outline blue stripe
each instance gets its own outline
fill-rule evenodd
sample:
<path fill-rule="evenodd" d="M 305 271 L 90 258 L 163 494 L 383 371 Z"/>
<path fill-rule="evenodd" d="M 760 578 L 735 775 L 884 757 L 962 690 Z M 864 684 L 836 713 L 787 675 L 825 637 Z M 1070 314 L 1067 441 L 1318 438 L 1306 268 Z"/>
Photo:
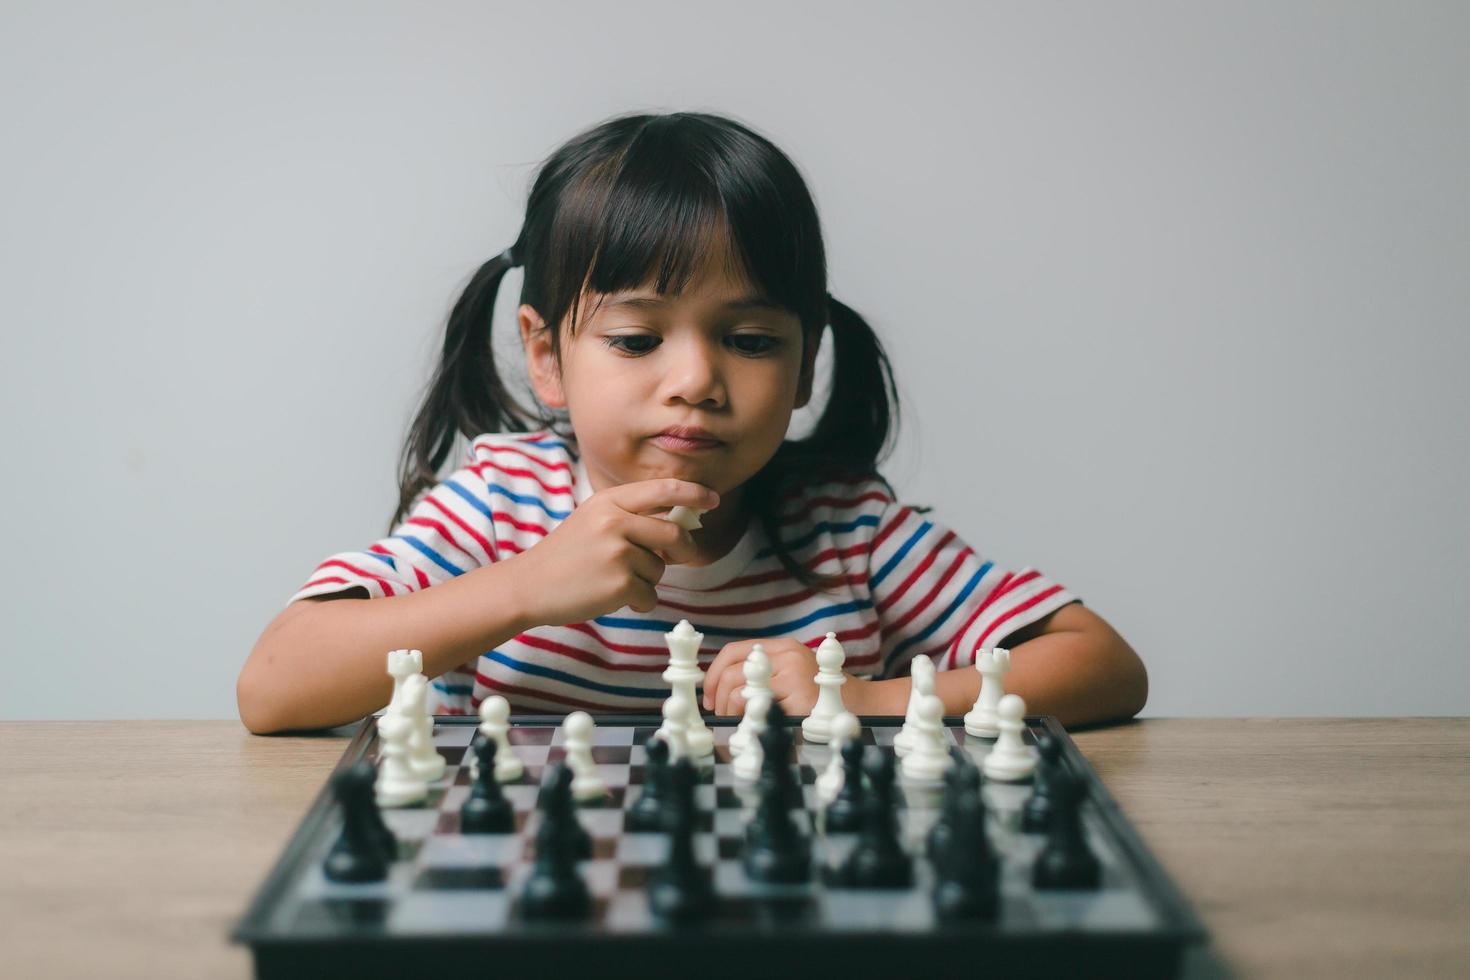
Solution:
<path fill-rule="evenodd" d="M 416 538 L 408 535 L 391 535 L 390 539 L 403 540 L 419 551 L 437 565 L 454 576 L 463 574 L 462 570 L 450 563 L 435 551 Z"/>
<path fill-rule="evenodd" d="M 573 686 L 619 696 L 650 699 L 662 699 L 668 695 L 668 689 L 664 687 L 653 689 L 623 687 L 598 683 L 566 672 L 535 664 L 522 662 L 509 657 L 498 650 L 492 650 L 483 655 L 488 658 L 521 673 L 553 679 Z"/>
<path fill-rule="evenodd" d="M 915 644 L 924 640 L 943 624 L 947 622 L 958 607 L 962 605 L 985 575 L 993 566 L 992 562 L 986 561 L 970 580 L 961 592 L 940 615 L 924 630 L 899 644 L 888 658 L 889 663 L 896 660 L 902 653 Z"/>
<path fill-rule="evenodd" d="M 801 618 L 761 627 L 737 628 L 724 628 L 700 626 L 691 622 L 695 629 L 707 636 L 739 639 L 775 636 L 793 633 L 815 622 L 872 607 L 872 600 L 860 599 L 851 602 L 831 605 L 815 611 Z M 660 620 L 605 616 L 591 620 L 596 624 L 607 627 L 664 633 L 671 631 L 678 624 Z"/>
<path fill-rule="evenodd" d="M 849 522 L 839 523 L 819 522 L 800 537 L 785 542 L 788 551 L 794 551 L 816 539 L 825 532 L 842 533 L 863 526 L 877 526 L 879 519 L 877 515 L 866 515 Z M 759 549 L 755 557 L 761 559 L 775 554 L 774 548 Z"/>
<path fill-rule="evenodd" d="M 870 580 L 869 585 L 870 590 L 876 590 L 881 582 L 906 555 L 926 532 L 933 527 L 931 522 L 925 521 L 904 544 L 882 567 Z"/>
<path fill-rule="evenodd" d="M 571 515 L 571 511 L 557 511 L 550 508 L 544 501 L 533 495 L 515 493 L 497 484 L 487 482 L 484 487 L 488 493 L 497 494 L 517 503 L 537 506 L 552 519 L 561 520 Z M 493 516 L 489 507 L 469 490 L 450 478 L 445 484 L 463 498 L 489 521 L 493 521 Z"/>

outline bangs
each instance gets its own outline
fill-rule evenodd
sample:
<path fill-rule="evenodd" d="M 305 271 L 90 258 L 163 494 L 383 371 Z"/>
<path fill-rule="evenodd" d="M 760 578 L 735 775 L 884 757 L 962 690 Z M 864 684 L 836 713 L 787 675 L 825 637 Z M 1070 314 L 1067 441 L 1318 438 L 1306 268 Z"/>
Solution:
<path fill-rule="evenodd" d="M 814 306 L 810 283 L 825 283 L 825 262 L 818 235 L 815 250 L 801 247 L 812 239 L 815 216 L 808 197 L 805 209 L 782 192 L 783 181 L 767 171 L 773 162 L 743 147 L 715 146 L 706 136 L 673 126 L 647 125 L 617 153 L 586 169 L 581 179 L 568 187 L 550 231 L 552 264 L 548 313 L 559 323 L 569 313 L 569 333 L 576 335 L 584 293 L 601 297 L 651 286 L 658 295 L 679 295 L 710 260 L 721 254 L 726 275 L 802 319 L 804 331 L 824 324 L 825 310 Z"/>

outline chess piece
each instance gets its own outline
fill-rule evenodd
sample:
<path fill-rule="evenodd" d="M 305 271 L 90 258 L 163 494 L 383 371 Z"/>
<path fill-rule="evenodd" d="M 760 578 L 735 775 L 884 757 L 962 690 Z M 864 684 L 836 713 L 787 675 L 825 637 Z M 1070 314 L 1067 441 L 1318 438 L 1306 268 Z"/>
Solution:
<path fill-rule="evenodd" d="M 862 730 L 856 716 L 844 711 L 833 718 L 830 725 L 831 744 L 829 761 L 827 766 L 818 778 L 816 784 L 818 797 L 824 805 L 830 804 L 836 798 L 842 787 L 844 779 L 844 771 L 842 748 L 848 741 L 856 739 Z"/>
<path fill-rule="evenodd" d="M 479 764 L 470 795 L 460 809 L 460 829 L 463 834 L 509 833 L 514 831 L 514 811 L 495 777 L 495 757 L 498 751 L 498 743 L 493 739 L 486 738 L 474 743 L 473 748 Z"/>
<path fill-rule="evenodd" d="M 1087 786 L 1080 777 L 1064 767 L 1060 767 L 1050 777 L 1050 793 L 1055 807 L 1046 843 L 1036 858 L 1032 876 L 1033 885 L 1039 889 L 1070 889 L 1087 890 L 1099 888 L 1101 881 L 1100 863 L 1087 844 L 1080 820 L 1080 808 L 1087 794 Z"/>
<path fill-rule="evenodd" d="M 802 723 L 802 730 L 805 741 L 824 745 L 831 736 L 831 723 L 834 718 L 845 711 L 840 689 L 847 679 L 842 670 L 845 660 L 845 651 L 833 631 L 829 631 L 815 653 L 819 669 L 814 679 L 819 689 L 817 702 Z"/>
<path fill-rule="evenodd" d="M 478 708 L 480 723 L 477 728 L 477 737 L 492 739 L 498 744 L 495 755 L 496 765 L 495 780 L 504 785 L 520 780 L 524 773 L 524 763 L 513 750 L 508 736 L 510 711 L 508 701 L 500 695 L 490 695 L 482 700 Z M 472 755 L 470 770 L 473 778 L 476 774 L 477 757 Z"/>
<path fill-rule="evenodd" d="M 1010 667 L 1010 652 L 1003 648 L 988 648 L 976 651 L 975 668 L 982 676 L 982 684 L 976 700 L 970 712 L 965 715 L 965 726 L 968 733 L 977 737 L 994 738 L 999 734 L 998 721 L 998 706 L 1005 693 L 1003 680 Z"/>
<path fill-rule="evenodd" d="M 691 757 L 701 758 L 712 754 L 714 741 L 713 734 L 705 724 L 699 711 L 696 687 L 703 679 L 704 674 L 698 663 L 698 651 L 704 636 L 686 620 L 680 620 L 673 630 L 663 635 L 670 654 L 669 664 L 661 676 L 670 685 L 684 709 L 686 717 L 685 739 Z"/>
<path fill-rule="evenodd" d="M 562 724 L 567 763 L 573 774 L 571 789 L 576 800 L 583 801 L 598 799 L 606 795 L 607 791 L 593 756 L 592 747 L 594 723 L 590 715 L 583 711 L 574 711 L 566 716 Z"/>
<path fill-rule="evenodd" d="M 760 694 L 769 700 L 772 695 L 770 684 L 772 671 L 769 659 L 760 643 L 755 643 L 741 666 L 745 682 L 740 692 L 745 703 L 742 719 L 728 741 L 732 753 L 741 753 L 760 732 L 753 728 L 749 708 L 750 701 Z"/>
<path fill-rule="evenodd" d="M 361 762 L 337 773 L 331 781 L 332 789 L 342 812 L 343 823 L 342 830 L 323 864 L 323 873 L 331 881 L 360 883 L 385 880 L 389 865 L 396 855 L 396 840 L 390 850 L 385 850 L 384 841 L 379 832 L 381 818 L 374 800 L 374 772 L 370 763 Z"/>
<path fill-rule="evenodd" d="M 1062 743 L 1049 733 L 1043 732 L 1036 740 L 1039 761 L 1035 774 L 1032 793 L 1022 808 L 1022 831 L 1029 833 L 1040 833 L 1048 830 L 1056 808 L 1050 792 L 1054 775 L 1061 766 Z"/>
<path fill-rule="evenodd" d="M 927 783 L 939 780 L 951 763 L 947 733 L 943 725 L 943 703 L 936 695 L 930 694 L 919 699 L 918 714 L 910 751 L 902 760 L 902 775 L 906 780 Z"/>
<path fill-rule="evenodd" d="M 984 773 L 987 778 L 1005 782 L 1023 781 L 1030 777 L 1036 766 L 1035 756 L 1025 744 L 1023 738 L 1025 703 L 1019 695 L 1007 694 L 1001 699 L 997 710 L 999 735 L 994 746 L 983 760 Z"/>
<path fill-rule="evenodd" d="M 756 691 L 746 703 L 742 725 L 747 724 L 748 738 L 743 749 L 733 758 L 732 768 L 734 775 L 740 780 L 753 781 L 758 778 L 763 768 L 763 749 L 761 739 L 768 727 L 767 719 L 772 703 L 770 696 Z"/>
<path fill-rule="evenodd" d="M 911 689 L 904 724 L 894 738 L 893 743 L 894 751 L 900 758 L 906 756 L 912 748 L 918 722 L 918 705 L 923 697 L 934 694 L 935 665 L 929 657 L 919 654 L 910 661 Z"/>

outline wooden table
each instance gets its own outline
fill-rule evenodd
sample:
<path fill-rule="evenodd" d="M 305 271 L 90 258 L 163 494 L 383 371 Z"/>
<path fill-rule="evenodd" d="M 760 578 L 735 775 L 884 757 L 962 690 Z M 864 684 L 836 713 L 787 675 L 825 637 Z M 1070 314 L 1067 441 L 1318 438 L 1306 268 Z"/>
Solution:
<path fill-rule="evenodd" d="M 1470 975 L 1470 719 L 1154 719 L 1075 734 L 1076 740 L 1152 848 L 1194 903 L 1215 944 L 1189 963 L 1191 976 L 1385 977 Z M 342 751 L 349 728 L 308 737 L 256 737 L 234 722 L 0 722 L 0 954 L 6 976 L 247 977 L 252 967 L 248 953 L 225 939 Z"/>

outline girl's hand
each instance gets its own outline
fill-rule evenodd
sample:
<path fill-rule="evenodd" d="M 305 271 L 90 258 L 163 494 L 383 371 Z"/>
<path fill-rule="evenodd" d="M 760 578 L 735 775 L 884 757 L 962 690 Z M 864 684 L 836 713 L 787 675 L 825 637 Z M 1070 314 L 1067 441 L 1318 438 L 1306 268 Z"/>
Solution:
<path fill-rule="evenodd" d="M 777 637 L 737 641 L 727 644 L 714 659 L 705 674 L 703 707 L 717 715 L 743 715 L 745 701 L 738 693 L 745 683 L 743 669 L 744 661 L 758 642 L 771 662 L 772 674 L 770 685 L 774 699 L 788 715 L 801 716 L 809 714 L 816 703 L 820 689 L 815 681 L 818 666 L 815 650 L 794 639 Z M 859 714 L 854 708 L 863 680 L 847 675 L 848 681 L 841 689 L 847 710 Z"/>
<path fill-rule="evenodd" d="M 658 602 L 656 587 L 667 564 L 678 564 L 697 556 L 691 533 L 665 519 L 647 515 L 679 505 L 709 511 L 718 506 L 719 494 L 699 484 L 670 478 L 628 483 L 594 493 L 534 547 L 507 560 L 516 567 L 515 583 L 526 618 L 539 625 L 562 625 L 589 620 L 626 606 L 641 613 L 653 610 Z"/>

